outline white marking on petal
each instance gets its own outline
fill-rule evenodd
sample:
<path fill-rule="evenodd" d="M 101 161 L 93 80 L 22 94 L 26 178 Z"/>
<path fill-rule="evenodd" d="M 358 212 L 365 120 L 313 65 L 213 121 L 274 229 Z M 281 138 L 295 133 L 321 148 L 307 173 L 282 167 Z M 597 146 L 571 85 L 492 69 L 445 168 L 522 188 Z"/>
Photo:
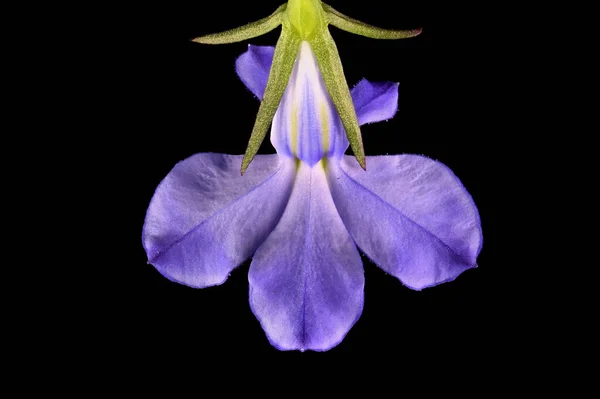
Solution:
<path fill-rule="evenodd" d="M 343 142 L 336 136 L 345 134 L 340 123 L 336 123 L 339 117 L 328 93 L 312 48 L 308 42 L 302 42 L 290 79 L 274 119 L 271 140 L 278 153 L 295 157 L 311 166 L 315 165 L 323 156 L 333 154 L 332 150 L 338 142 Z"/>

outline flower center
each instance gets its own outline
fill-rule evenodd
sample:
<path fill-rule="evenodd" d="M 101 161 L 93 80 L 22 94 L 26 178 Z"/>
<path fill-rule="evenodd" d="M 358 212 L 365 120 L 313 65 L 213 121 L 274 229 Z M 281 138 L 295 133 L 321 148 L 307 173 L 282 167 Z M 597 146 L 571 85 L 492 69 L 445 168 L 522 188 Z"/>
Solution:
<path fill-rule="evenodd" d="M 293 156 L 312 166 L 318 162 L 323 156 L 342 155 L 348 145 L 339 116 L 327 91 L 315 56 L 309 43 L 304 41 L 301 45 L 289 82 L 274 118 L 271 136 L 271 141 L 279 154 Z"/>

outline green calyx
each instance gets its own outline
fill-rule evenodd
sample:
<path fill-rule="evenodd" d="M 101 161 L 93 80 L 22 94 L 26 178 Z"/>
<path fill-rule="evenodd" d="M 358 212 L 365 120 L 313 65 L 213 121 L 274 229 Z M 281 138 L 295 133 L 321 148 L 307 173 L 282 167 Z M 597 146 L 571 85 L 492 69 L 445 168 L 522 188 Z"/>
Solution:
<path fill-rule="evenodd" d="M 265 34 L 282 24 L 282 31 L 276 46 L 273 61 L 265 91 L 242 163 L 241 173 L 243 174 L 256 154 L 268 130 L 288 83 L 301 42 L 306 40 L 313 49 L 328 91 L 339 114 L 355 157 L 363 169 L 367 169 L 359 125 L 336 46 L 327 28 L 329 24 L 348 32 L 376 39 L 400 39 L 414 37 L 421 33 L 421 29 L 409 30 L 390 30 L 378 28 L 346 16 L 319 0 L 288 0 L 287 4 L 282 5 L 268 17 L 231 30 L 199 37 L 192 41 L 207 44 L 221 44 L 237 42 L 249 39 Z"/>

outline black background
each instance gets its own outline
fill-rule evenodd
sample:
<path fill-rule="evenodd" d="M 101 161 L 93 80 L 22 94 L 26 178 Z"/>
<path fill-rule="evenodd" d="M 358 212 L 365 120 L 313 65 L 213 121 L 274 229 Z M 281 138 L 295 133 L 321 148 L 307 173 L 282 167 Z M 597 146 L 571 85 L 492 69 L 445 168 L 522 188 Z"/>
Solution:
<path fill-rule="evenodd" d="M 470 32 L 467 19 L 446 22 L 431 2 L 391 2 L 384 0 L 361 2 L 329 1 L 330 5 L 348 15 L 380 27 L 403 29 L 424 28 L 418 38 L 381 42 L 331 28 L 350 88 L 363 77 L 373 81 L 387 80 L 400 82 L 399 111 L 391 121 L 361 127 L 366 155 L 410 153 L 425 155 L 449 165 L 471 194 L 481 214 L 484 242 L 477 269 L 469 270 L 452 282 L 416 293 L 363 258 L 366 279 L 364 312 L 342 343 L 325 354 L 310 352 L 280 352 L 271 346 L 248 304 L 248 261 L 234 271 L 224 285 L 198 290 L 174 283 L 161 276 L 148 262 L 140 240 L 145 211 L 157 185 L 177 162 L 197 152 L 244 153 L 259 103 L 235 75 L 234 61 L 250 44 L 275 45 L 280 29 L 247 42 L 214 46 L 191 43 L 190 38 L 225 30 L 265 17 L 281 4 L 278 0 L 239 3 L 233 7 L 230 2 L 160 3 L 145 4 L 127 15 L 127 34 L 120 40 L 115 63 L 119 76 L 113 108 L 119 118 L 110 140 L 126 156 L 122 205 L 126 211 L 119 228 L 126 238 L 124 245 L 127 255 L 111 261 L 113 279 L 121 289 L 116 311 L 106 315 L 111 322 L 102 326 L 107 342 L 121 350 L 120 354 L 145 354 L 149 356 L 176 353 L 191 357 L 213 354 L 270 356 L 280 360 L 328 356 L 439 357 L 467 354 L 476 355 L 493 349 L 505 316 L 498 302 L 504 288 L 504 273 L 496 257 L 496 197 L 494 121 L 484 118 L 488 107 L 484 94 L 488 89 L 490 77 L 481 71 L 485 44 Z M 267 138 L 260 153 L 275 152 Z"/>

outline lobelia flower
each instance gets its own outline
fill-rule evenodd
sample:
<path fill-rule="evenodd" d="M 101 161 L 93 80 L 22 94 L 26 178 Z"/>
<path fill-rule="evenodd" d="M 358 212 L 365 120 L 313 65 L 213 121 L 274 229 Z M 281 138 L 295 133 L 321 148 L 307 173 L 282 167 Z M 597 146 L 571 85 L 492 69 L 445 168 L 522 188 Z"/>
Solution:
<path fill-rule="evenodd" d="M 272 345 L 281 350 L 328 350 L 340 342 L 360 316 L 363 306 L 364 272 L 357 246 L 376 264 L 408 287 L 417 290 L 452 280 L 465 270 L 475 267 L 482 241 L 478 212 L 470 196 L 453 172 L 442 164 L 420 155 L 368 156 L 369 171 L 363 170 L 364 162 L 359 163 L 344 154 L 352 140 L 322 72 L 323 68 L 310 40 L 300 40 L 286 84 L 275 109 L 270 138 L 278 154 L 259 155 L 252 149 L 243 156 L 209 153 L 197 154 L 177 164 L 159 185 L 149 205 L 143 231 L 143 243 L 150 263 L 166 277 L 176 282 L 198 288 L 222 284 L 233 269 L 252 256 L 249 274 L 249 299 L 251 307 Z M 389 119 L 397 112 L 398 85 L 390 82 L 377 83 L 361 80 L 351 92 L 352 113 L 358 125 Z M 263 103 L 276 70 L 277 48 L 251 46 L 236 60 L 236 71 L 243 82 Z"/>

